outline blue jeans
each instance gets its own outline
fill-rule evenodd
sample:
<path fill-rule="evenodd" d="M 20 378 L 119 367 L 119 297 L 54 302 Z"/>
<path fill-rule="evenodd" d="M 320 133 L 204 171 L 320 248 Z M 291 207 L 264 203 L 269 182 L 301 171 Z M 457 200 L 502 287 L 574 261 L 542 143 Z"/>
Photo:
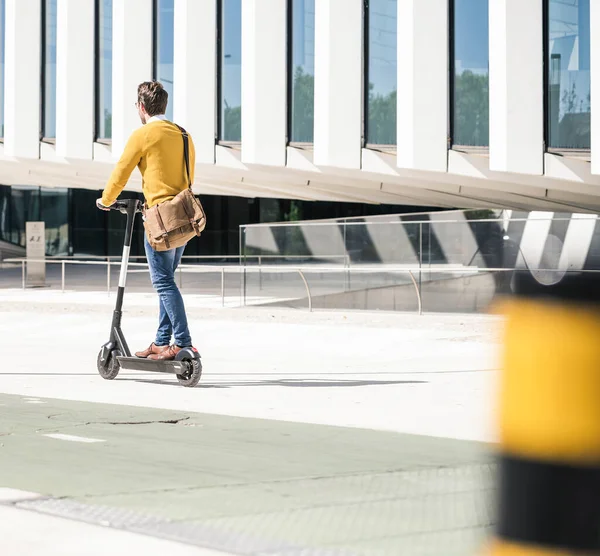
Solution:
<path fill-rule="evenodd" d="M 175 343 L 178 347 L 188 347 L 192 346 L 183 299 L 175 281 L 175 272 L 181 260 L 185 246 L 161 252 L 155 251 L 150 245 L 144 233 L 145 249 L 152 283 L 159 296 L 159 325 L 154 343 L 158 346 L 170 345 L 172 335 L 174 335 Z"/>

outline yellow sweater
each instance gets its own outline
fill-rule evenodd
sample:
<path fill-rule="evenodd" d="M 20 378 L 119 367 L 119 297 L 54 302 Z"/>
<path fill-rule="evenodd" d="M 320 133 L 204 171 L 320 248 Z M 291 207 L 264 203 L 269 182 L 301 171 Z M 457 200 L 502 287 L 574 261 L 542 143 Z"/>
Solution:
<path fill-rule="evenodd" d="M 136 166 L 140 169 L 142 177 L 142 189 L 148 208 L 171 199 L 186 188 L 188 184 L 185 168 L 183 142 L 182 134 L 176 125 L 166 120 L 154 120 L 139 128 L 131 135 L 121 157 L 111 175 L 102 195 L 102 205 L 108 206 L 114 203 L 126 184 Z M 190 181 L 194 182 L 195 150 L 191 136 L 189 136 L 189 147 Z"/>

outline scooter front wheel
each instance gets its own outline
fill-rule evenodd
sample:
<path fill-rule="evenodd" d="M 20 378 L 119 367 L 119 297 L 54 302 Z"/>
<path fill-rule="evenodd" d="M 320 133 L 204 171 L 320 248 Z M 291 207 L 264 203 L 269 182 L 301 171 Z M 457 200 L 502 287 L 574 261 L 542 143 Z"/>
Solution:
<path fill-rule="evenodd" d="M 98 354 L 97 365 L 98 371 L 101 377 L 107 380 L 112 380 L 117 377 L 120 370 L 120 364 L 116 358 L 122 354 L 117 350 L 113 350 L 110 354 L 106 362 L 102 362 L 102 351 Z"/>
<path fill-rule="evenodd" d="M 182 374 L 176 374 L 177 378 L 180 384 L 186 387 L 195 387 L 200 380 L 202 372 L 202 367 L 200 359 L 184 359 L 183 362 L 189 368 Z"/>

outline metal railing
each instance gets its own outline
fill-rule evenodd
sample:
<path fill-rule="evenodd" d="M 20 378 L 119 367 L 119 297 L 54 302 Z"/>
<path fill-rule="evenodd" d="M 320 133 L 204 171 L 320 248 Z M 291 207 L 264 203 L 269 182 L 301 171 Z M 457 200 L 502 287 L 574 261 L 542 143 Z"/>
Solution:
<path fill-rule="evenodd" d="M 221 305 L 225 307 L 225 277 L 227 272 L 241 275 L 240 297 L 241 301 L 240 305 L 246 306 L 246 288 L 245 278 L 247 273 L 258 273 L 260 278 L 262 272 L 287 273 L 297 273 L 303 282 L 308 302 L 308 309 L 311 313 L 313 309 L 313 297 L 306 275 L 312 273 L 335 273 L 342 272 L 371 273 L 384 271 L 387 273 L 408 275 L 414 287 L 418 309 L 418 314 L 422 314 L 422 302 L 418 284 L 413 274 L 423 269 L 397 266 L 365 266 L 357 267 L 317 265 L 269 265 L 255 266 L 183 264 L 178 266 L 179 286 L 183 288 L 183 271 L 190 270 L 197 272 L 220 272 L 221 279 L 220 286 Z M 50 257 L 45 259 L 35 259 L 19 258 L 5 259 L 4 263 L 20 265 L 22 289 L 26 289 L 27 263 L 38 263 L 55 264 L 61 266 L 61 292 L 66 293 L 66 265 L 79 265 L 106 266 L 106 290 L 109 297 L 111 292 L 111 268 L 117 264 L 117 258 L 104 257 L 105 260 L 81 260 L 68 257 L 60 259 Z M 148 268 L 148 263 L 129 262 L 129 267 Z M 464 273 L 466 269 L 454 269 L 454 272 Z M 130 257 L 139 259 L 144 257 Z M 446 273 L 452 269 L 445 269 Z"/>
<path fill-rule="evenodd" d="M 407 276 L 412 284 L 415 295 L 418 315 L 423 314 L 422 283 L 422 276 L 450 275 L 456 277 L 468 277 L 494 273 L 514 272 L 516 269 L 441 264 L 424 267 L 412 265 L 361 265 L 348 267 L 343 266 L 307 264 L 303 265 L 288 264 L 282 265 L 275 264 L 246 266 L 241 265 L 189 264 L 179 264 L 178 273 L 179 286 L 183 289 L 183 275 L 186 271 L 197 273 L 219 273 L 221 306 L 225 307 L 226 293 L 225 283 L 227 274 L 240 276 L 240 306 L 247 306 L 247 275 L 267 273 L 280 274 L 298 274 L 304 287 L 309 311 L 313 312 L 314 296 L 307 276 L 311 274 L 334 274 L 343 273 L 347 275 L 372 273 L 396 276 Z M 55 259 L 57 258 L 38 259 L 14 258 L 4 260 L 6 264 L 19 265 L 21 269 L 21 285 L 24 290 L 27 286 L 27 263 L 45 263 L 51 265 L 60 265 L 60 290 L 66 293 L 67 267 L 81 265 L 106 266 L 106 292 L 110 297 L 112 284 L 111 269 L 117 266 L 117 257 L 106 260 L 79 260 L 72 258 Z M 529 270 L 533 274 L 546 272 L 559 279 L 564 275 L 572 272 L 583 273 L 600 273 L 598 270 L 568 270 L 537 268 Z M 129 267 L 148 269 L 148 263 L 129 262 Z M 280 295 L 275 302 L 302 298 L 297 296 L 288 297 Z M 398 282 L 391 285 L 408 286 L 409 282 Z M 327 292 L 326 295 L 338 292 Z M 261 290 L 263 285 L 259 282 Z"/>

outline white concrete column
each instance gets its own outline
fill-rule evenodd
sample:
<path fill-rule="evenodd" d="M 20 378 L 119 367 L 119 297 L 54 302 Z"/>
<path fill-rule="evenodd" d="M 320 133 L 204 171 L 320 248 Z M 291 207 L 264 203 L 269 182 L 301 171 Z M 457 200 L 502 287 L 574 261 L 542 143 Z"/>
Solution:
<path fill-rule="evenodd" d="M 57 57 L 56 80 L 56 153 L 58 157 L 88 159 L 93 159 L 94 107 L 95 84 L 94 65 L 95 52 L 94 43 L 94 21 L 95 15 L 94 0 L 57 0 Z"/>
<path fill-rule="evenodd" d="M 543 17 L 542 2 L 524 2 L 520 0 L 493 0 L 489 6 L 489 78 L 490 112 L 490 170 L 539 175 L 543 173 L 544 144 L 544 129 L 543 30 Z"/>
<path fill-rule="evenodd" d="M 4 143 L 6 156 L 39 158 L 40 122 L 41 79 L 40 75 L 41 31 L 41 0 L 6 0 L 5 15 L 6 19 L 5 38 L 5 129 Z"/>
<path fill-rule="evenodd" d="M 141 124 L 134 105 L 137 100 L 137 88 L 140 82 L 152 80 L 153 26 L 153 9 L 152 0 L 113 0 L 113 83 L 112 150 L 113 158 L 119 157 L 131 132 Z"/>
<path fill-rule="evenodd" d="M 249 163 L 280 166 L 286 166 L 286 112 L 287 102 L 286 41 L 287 35 L 286 2 L 279 0 L 243 0 L 242 8 L 242 162 Z"/>
<path fill-rule="evenodd" d="M 397 165 L 402 168 L 446 172 L 448 155 L 448 44 L 449 21 L 447 0 L 398 0 L 398 77 L 397 110 Z"/>
<path fill-rule="evenodd" d="M 212 0 L 174 0 L 174 83 L 174 120 L 185 128 L 192 136 L 196 150 L 196 162 L 213 164 L 215 160 L 216 106 L 216 74 L 217 70 L 216 55 L 216 2 Z"/>
<path fill-rule="evenodd" d="M 590 30 L 591 34 L 590 41 L 590 69 L 591 91 L 591 106 L 596 107 L 600 106 L 600 3 L 596 1 L 590 1 Z M 593 174 L 600 174 L 600 110 L 595 110 L 591 109 L 591 170 Z"/>
<path fill-rule="evenodd" d="M 316 0 L 315 5 L 315 39 L 314 164 L 319 165 L 359 169 L 361 165 L 362 127 L 362 78 L 363 36 L 362 0 Z"/>

